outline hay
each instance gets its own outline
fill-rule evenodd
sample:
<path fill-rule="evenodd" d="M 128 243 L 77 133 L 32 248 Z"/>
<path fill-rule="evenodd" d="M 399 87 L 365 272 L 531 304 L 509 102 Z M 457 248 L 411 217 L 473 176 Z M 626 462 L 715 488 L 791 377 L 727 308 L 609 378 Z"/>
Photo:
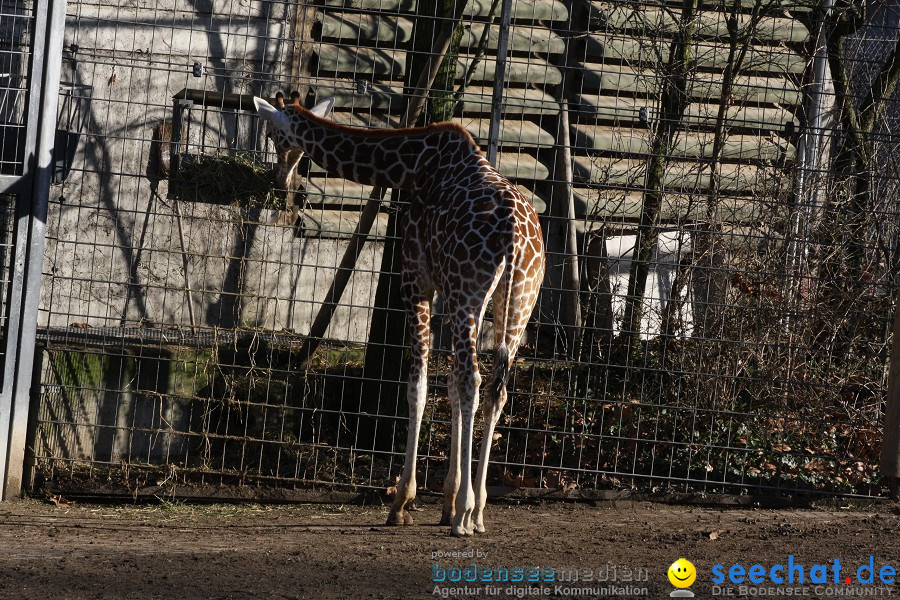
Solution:
<path fill-rule="evenodd" d="M 183 156 L 179 176 L 180 184 L 195 192 L 195 201 L 217 204 L 229 204 L 276 209 L 283 209 L 285 205 L 285 191 L 275 189 L 274 173 L 268 168 L 255 160 L 253 155 L 249 153 L 188 156 Z"/>

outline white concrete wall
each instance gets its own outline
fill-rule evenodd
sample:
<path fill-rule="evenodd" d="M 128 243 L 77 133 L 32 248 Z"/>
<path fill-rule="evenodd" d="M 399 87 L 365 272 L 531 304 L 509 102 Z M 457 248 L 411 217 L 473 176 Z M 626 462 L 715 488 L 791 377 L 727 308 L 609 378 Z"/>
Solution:
<path fill-rule="evenodd" d="M 184 241 L 183 249 L 174 198 L 169 198 L 168 181 L 160 180 L 152 166 L 153 128 L 162 120 L 172 118 L 172 96 L 183 88 L 242 93 L 269 94 L 282 87 L 290 69 L 297 3 L 248 0 L 135 0 L 123 3 L 111 0 L 69 1 L 63 79 L 82 90 L 68 100 L 76 118 L 64 118 L 82 126 L 72 171 L 63 185 L 54 186 L 51 198 L 41 318 L 41 325 L 58 327 L 79 323 L 94 327 L 144 324 L 190 325 L 187 288 L 189 283 L 195 325 L 211 327 L 256 327 L 305 333 L 332 279 L 336 265 L 346 245 L 346 235 L 317 238 L 297 238 L 295 228 L 275 225 L 279 215 L 274 211 L 244 211 L 234 206 L 191 202 L 189 195 L 178 200 Z M 252 116 L 211 109 L 204 114 L 196 108 L 191 115 L 190 152 L 211 154 L 257 147 L 265 143 Z M 370 243 L 342 302 L 350 307 L 338 310 L 328 336 L 357 341 L 364 341 L 381 247 Z M 334 225 L 335 214 L 309 214 L 308 223 L 325 221 L 324 230 Z M 191 70 L 195 60 L 204 66 L 204 76 L 195 79 Z M 347 232 L 354 225 L 343 221 L 339 227 Z"/>

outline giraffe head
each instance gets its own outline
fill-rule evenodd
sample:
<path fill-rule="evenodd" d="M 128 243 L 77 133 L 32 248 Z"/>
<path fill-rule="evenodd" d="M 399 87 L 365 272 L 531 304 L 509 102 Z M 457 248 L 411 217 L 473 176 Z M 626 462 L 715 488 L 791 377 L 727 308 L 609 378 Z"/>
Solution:
<path fill-rule="evenodd" d="M 300 105 L 299 96 L 292 94 L 292 100 L 291 104 L 285 104 L 283 94 L 279 93 L 276 97 L 275 106 L 260 98 L 254 96 L 254 104 L 258 114 L 267 124 L 266 136 L 273 141 L 276 151 L 277 161 L 275 170 L 276 182 L 279 187 L 289 190 L 296 188 L 292 185 L 295 175 L 296 168 L 305 151 L 298 146 L 293 130 L 293 123 L 298 121 L 297 117 L 307 110 Z M 334 104 L 334 99 L 330 98 L 317 103 L 309 112 L 316 116 L 324 118 L 330 114 Z"/>

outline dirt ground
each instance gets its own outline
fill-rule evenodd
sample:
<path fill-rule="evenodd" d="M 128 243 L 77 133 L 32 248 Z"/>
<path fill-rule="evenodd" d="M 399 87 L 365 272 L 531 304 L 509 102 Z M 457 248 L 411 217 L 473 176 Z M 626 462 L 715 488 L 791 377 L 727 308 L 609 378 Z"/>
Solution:
<path fill-rule="evenodd" d="M 32 500 L 0 504 L 0 598 L 258 598 L 375 599 L 436 598 L 456 592 L 470 597 L 585 598 L 667 598 L 674 589 L 665 575 L 670 564 L 682 556 L 693 562 L 699 575 L 690 589 L 698 599 L 743 591 L 754 596 L 774 594 L 779 587 L 770 582 L 745 590 L 736 585 L 713 587 L 713 565 L 763 565 L 764 569 L 789 562 L 788 555 L 809 570 L 817 563 L 831 569 L 838 558 L 845 574 L 853 575 L 872 558 L 876 577 L 886 563 L 900 571 L 900 511 L 890 505 L 802 510 L 724 509 L 644 503 L 489 505 L 486 518 L 489 532 L 463 541 L 449 537 L 447 528 L 435 525 L 440 507 L 431 503 L 415 514 L 420 525 L 400 528 L 385 527 L 386 507 L 318 505 L 273 506 L 164 504 L 147 506 L 71 504 L 63 507 Z M 500 567 L 553 569 L 558 583 L 435 583 L 432 578 L 475 563 L 483 571 Z M 836 589 L 853 589 L 881 596 L 900 596 L 900 585 L 859 584 L 847 586 L 791 586 L 793 595 L 833 597 Z M 563 570 L 586 577 L 590 569 L 595 582 L 558 584 Z M 434 553 L 473 552 L 475 556 L 437 557 Z M 635 580 L 644 568 L 647 581 L 626 581 L 629 570 Z M 616 582 L 612 582 L 610 566 L 616 566 Z"/>

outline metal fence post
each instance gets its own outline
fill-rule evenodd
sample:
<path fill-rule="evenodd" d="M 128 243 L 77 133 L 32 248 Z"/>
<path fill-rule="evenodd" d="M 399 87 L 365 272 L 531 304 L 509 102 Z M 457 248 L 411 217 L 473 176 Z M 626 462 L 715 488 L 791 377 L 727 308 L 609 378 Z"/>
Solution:
<path fill-rule="evenodd" d="M 6 374 L 12 373 L 11 390 L 8 423 L 9 429 L 0 432 L 0 501 L 18 495 L 21 491 L 34 359 L 37 317 L 40 295 L 49 193 L 53 172 L 53 160 L 65 20 L 66 0 L 47 0 L 47 4 L 35 12 L 35 35 L 33 41 L 33 66 L 29 87 L 28 128 L 36 130 L 32 156 L 28 157 L 28 177 L 31 189 L 22 188 L 19 194 L 16 229 L 16 247 L 13 268 L 12 296 L 18 301 L 10 303 L 11 316 L 8 337 L 17 343 L 7 357 Z"/>
<path fill-rule="evenodd" d="M 883 442 L 880 460 L 880 473 L 890 481 L 891 495 L 894 500 L 900 500 L 900 286 L 898 286 L 897 297 L 894 308 L 895 316 L 892 338 L 892 345 L 883 432 Z"/>
<path fill-rule="evenodd" d="M 503 0 L 501 11 L 501 20 L 498 43 L 495 76 L 492 98 L 488 138 L 487 159 L 496 169 L 499 143 L 499 136 L 502 114 L 503 93 L 506 77 L 505 72 L 507 59 L 510 27 L 511 27 L 512 0 Z"/>
<path fill-rule="evenodd" d="M 833 9 L 834 0 L 823 0 L 818 19 L 818 29 L 809 95 L 807 99 L 808 123 L 798 140 L 796 178 L 795 183 L 796 197 L 791 221 L 789 254 L 790 274 L 787 284 L 787 296 L 797 311 L 801 310 L 801 290 L 806 269 L 809 250 L 810 226 L 817 212 L 818 187 L 821 179 L 820 150 L 824 133 L 824 89 L 828 66 L 827 35 L 827 20 Z M 789 330 L 789 318 L 785 318 L 785 329 Z"/>

